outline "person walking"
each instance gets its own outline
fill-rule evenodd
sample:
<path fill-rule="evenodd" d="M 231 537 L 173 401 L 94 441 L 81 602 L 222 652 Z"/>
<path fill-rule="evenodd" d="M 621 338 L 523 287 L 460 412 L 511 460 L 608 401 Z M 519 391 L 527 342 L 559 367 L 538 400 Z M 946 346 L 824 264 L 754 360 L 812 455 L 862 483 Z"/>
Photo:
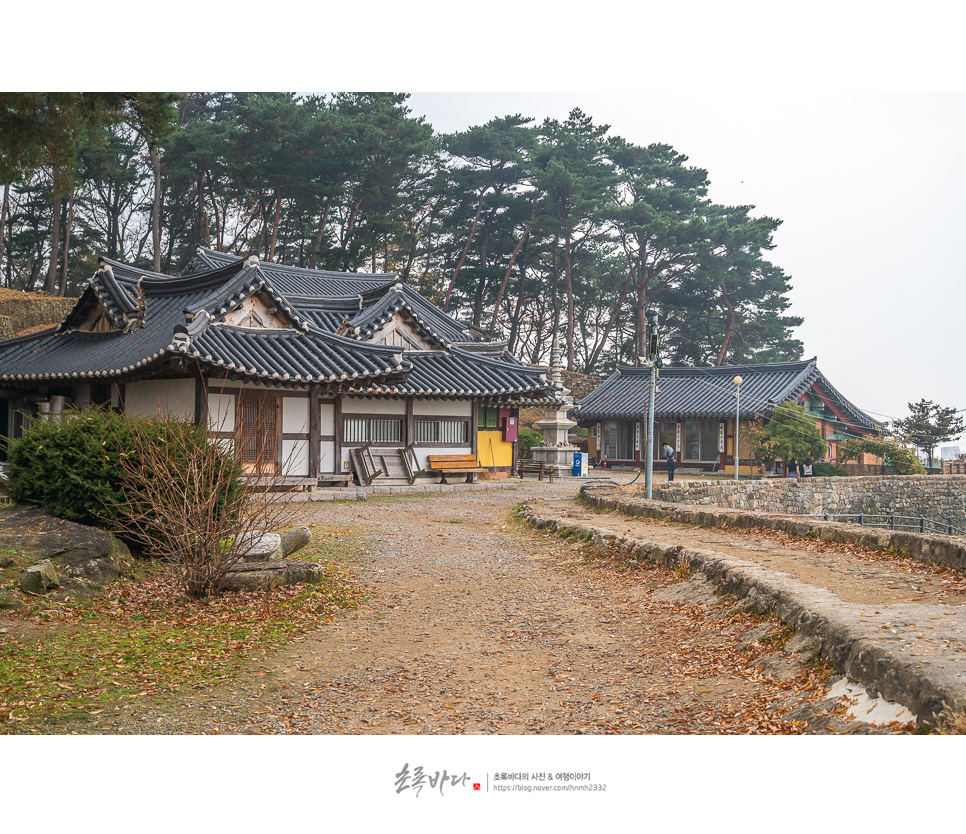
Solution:
<path fill-rule="evenodd" d="M 675 453 L 673 448 L 668 443 L 664 443 L 663 448 L 663 454 L 667 463 L 668 481 L 670 482 L 674 480 L 675 460 Z"/>
<path fill-rule="evenodd" d="M 792 457 L 789 461 L 787 467 L 787 477 L 791 479 L 799 479 L 799 466 L 796 458 Z"/>

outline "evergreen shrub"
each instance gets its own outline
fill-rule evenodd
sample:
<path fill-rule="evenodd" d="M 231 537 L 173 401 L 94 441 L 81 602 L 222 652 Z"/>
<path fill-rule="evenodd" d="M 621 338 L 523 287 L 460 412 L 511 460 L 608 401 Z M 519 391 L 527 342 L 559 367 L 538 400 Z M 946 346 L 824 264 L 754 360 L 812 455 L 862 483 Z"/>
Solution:
<path fill-rule="evenodd" d="M 518 433 L 519 455 L 520 459 L 532 459 L 532 447 L 542 445 L 544 439 L 542 433 L 536 430 L 530 429 L 523 429 Z"/>
<path fill-rule="evenodd" d="M 39 505 L 57 517 L 86 524 L 100 524 L 111 527 L 112 521 L 138 507 L 139 498 L 128 473 L 137 468 L 145 447 L 165 447 L 168 463 L 167 476 L 177 483 L 196 459 L 213 462 L 211 455 L 193 455 L 191 450 L 200 450 L 209 446 L 205 428 L 170 419 L 148 420 L 103 409 L 92 408 L 80 412 L 66 413 L 58 420 L 35 421 L 26 429 L 23 437 L 10 443 L 8 491 L 13 502 Z M 225 494 L 220 500 L 231 503 L 233 495 L 240 487 L 236 478 L 221 480 Z"/>

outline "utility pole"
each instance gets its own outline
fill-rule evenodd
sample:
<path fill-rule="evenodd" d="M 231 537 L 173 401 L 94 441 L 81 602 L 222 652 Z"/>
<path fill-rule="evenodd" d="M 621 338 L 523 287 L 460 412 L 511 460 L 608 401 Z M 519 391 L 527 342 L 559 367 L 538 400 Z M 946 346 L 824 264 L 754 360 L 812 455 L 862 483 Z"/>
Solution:
<path fill-rule="evenodd" d="M 650 312 L 649 317 L 650 324 L 647 335 L 647 351 L 646 364 L 650 370 L 646 436 L 644 452 L 645 458 L 645 477 L 646 499 L 652 499 L 654 424 L 655 394 L 657 385 L 658 369 L 660 365 L 659 352 L 658 323 L 658 316 L 657 312 Z"/>

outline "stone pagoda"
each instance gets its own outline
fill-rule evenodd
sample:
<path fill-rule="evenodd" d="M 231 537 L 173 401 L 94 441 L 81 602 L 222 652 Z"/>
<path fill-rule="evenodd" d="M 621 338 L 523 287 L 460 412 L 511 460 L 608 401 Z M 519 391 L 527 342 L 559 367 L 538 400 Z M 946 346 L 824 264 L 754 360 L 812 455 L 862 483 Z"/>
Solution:
<path fill-rule="evenodd" d="M 564 386 L 556 336 L 554 336 L 551 354 L 551 380 L 557 390 L 559 405 L 548 407 L 545 418 L 534 423 L 543 435 L 544 440 L 543 445 L 532 447 L 533 462 L 544 463 L 548 468 L 552 468 L 555 476 L 572 474 L 574 455 L 579 449 L 568 442 L 568 431 L 578 424 L 568 417 L 568 411 L 573 408 L 573 400 L 570 390 Z"/>

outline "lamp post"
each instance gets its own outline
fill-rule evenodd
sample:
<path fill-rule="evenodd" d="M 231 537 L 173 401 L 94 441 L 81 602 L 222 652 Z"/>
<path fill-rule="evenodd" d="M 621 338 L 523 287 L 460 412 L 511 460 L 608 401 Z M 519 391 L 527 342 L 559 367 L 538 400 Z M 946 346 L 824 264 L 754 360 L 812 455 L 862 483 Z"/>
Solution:
<path fill-rule="evenodd" d="M 736 399 L 735 445 L 734 453 L 735 469 L 735 480 L 739 481 L 739 432 L 740 410 L 740 386 L 743 379 L 739 376 L 735 376 L 733 380 L 736 387 L 735 395 Z"/>

